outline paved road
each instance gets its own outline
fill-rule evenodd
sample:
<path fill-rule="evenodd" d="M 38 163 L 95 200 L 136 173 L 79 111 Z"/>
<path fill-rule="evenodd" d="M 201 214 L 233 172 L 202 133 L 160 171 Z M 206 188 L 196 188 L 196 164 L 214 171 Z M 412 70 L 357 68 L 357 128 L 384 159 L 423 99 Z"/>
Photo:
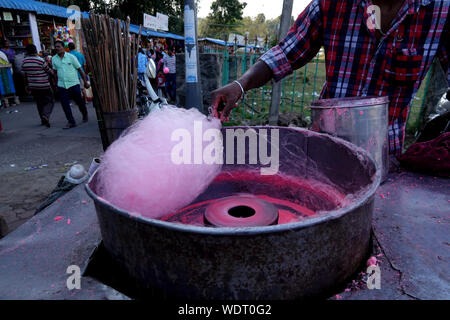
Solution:
<path fill-rule="evenodd" d="M 51 128 L 42 127 L 34 103 L 26 102 L 19 105 L 0 110 L 0 119 L 3 129 L 0 133 L 0 238 L 13 230 L 29 219 L 33 214 L 35 209 L 50 193 L 67 170 L 68 164 L 76 161 L 88 168 L 93 157 L 101 155 L 103 151 L 97 124 L 95 111 L 90 103 L 88 106 L 90 120 L 87 124 L 80 121 L 82 117 L 75 103 L 72 109 L 75 119 L 79 123 L 78 127 L 67 130 L 62 129 L 67 122 L 59 102 L 56 103 L 50 120 Z M 38 167 L 43 165 L 47 166 L 30 171 L 24 169 L 31 167 Z"/>

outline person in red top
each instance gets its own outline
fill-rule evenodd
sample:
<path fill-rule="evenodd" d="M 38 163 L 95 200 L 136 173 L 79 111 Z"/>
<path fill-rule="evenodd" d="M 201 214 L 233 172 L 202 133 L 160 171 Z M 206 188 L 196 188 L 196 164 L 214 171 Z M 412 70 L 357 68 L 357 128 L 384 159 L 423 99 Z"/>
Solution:
<path fill-rule="evenodd" d="M 325 51 L 326 71 L 326 82 L 321 93 L 321 98 L 337 98 L 357 96 L 388 96 L 390 100 L 389 111 L 389 134 L 390 154 L 397 156 L 401 154 L 405 136 L 405 129 L 412 100 L 416 94 L 434 59 L 439 58 L 443 67 L 448 73 L 450 47 L 450 33 L 449 0 L 313 0 L 299 16 L 286 37 L 276 46 L 270 50 L 236 82 L 212 92 L 212 103 L 217 117 L 224 121 L 245 91 L 262 86 L 272 79 L 278 81 L 300 68 L 313 59 L 323 46 Z M 224 110 L 218 110 L 221 102 L 225 103 Z"/>

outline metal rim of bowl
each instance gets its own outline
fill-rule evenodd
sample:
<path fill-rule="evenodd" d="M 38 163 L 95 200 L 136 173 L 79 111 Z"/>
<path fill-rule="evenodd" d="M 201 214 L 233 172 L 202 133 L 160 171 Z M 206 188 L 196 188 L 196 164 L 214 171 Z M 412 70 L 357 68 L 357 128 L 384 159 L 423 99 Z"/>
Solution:
<path fill-rule="evenodd" d="M 307 228 L 322 223 L 337 219 L 350 212 L 364 205 L 373 197 L 381 182 L 381 171 L 376 169 L 375 178 L 366 190 L 360 193 L 356 201 L 349 205 L 339 209 L 330 211 L 321 211 L 317 217 L 297 222 L 270 226 L 237 228 L 231 227 L 224 227 L 216 228 L 196 226 L 170 222 L 145 217 L 130 213 L 114 205 L 107 201 L 103 201 L 100 197 L 93 192 L 89 186 L 95 175 L 91 176 L 87 183 L 85 188 L 89 196 L 101 205 L 118 214 L 138 222 L 179 232 L 208 235 L 211 236 L 241 236 L 271 234 L 283 232 L 295 229 L 295 230 Z M 274 126 L 270 128 L 279 129 L 301 131 L 306 132 L 307 135 L 323 135 L 352 149 L 362 153 L 370 159 L 376 167 L 374 159 L 367 151 L 352 144 L 342 139 L 300 128 L 284 127 Z"/>
<path fill-rule="evenodd" d="M 377 97 L 379 96 L 369 96 L 365 97 L 350 97 L 342 98 L 324 99 L 318 100 L 311 102 L 311 108 L 333 108 L 342 107 L 351 108 L 371 106 L 375 105 L 379 105 L 389 103 L 389 97 L 387 96 Z M 350 106 L 349 103 L 353 103 Z"/>

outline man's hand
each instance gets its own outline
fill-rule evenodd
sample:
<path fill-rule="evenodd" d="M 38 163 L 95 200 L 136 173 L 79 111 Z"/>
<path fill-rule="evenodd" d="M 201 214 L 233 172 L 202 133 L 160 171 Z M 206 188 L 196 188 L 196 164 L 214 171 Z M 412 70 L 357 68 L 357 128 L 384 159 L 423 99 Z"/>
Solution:
<path fill-rule="evenodd" d="M 233 83 L 227 85 L 212 92 L 211 95 L 211 102 L 213 109 L 213 116 L 219 118 L 222 122 L 226 121 L 230 113 L 235 106 L 242 95 L 242 91 L 238 84 L 233 82 Z"/>
<path fill-rule="evenodd" d="M 213 115 L 218 118 L 223 122 L 226 121 L 230 113 L 242 95 L 242 91 L 240 86 L 234 82 L 216 90 L 211 93 L 211 104 L 213 108 Z M 272 71 L 264 62 L 258 61 L 238 80 L 245 91 L 260 87 L 267 83 L 272 77 Z"/>

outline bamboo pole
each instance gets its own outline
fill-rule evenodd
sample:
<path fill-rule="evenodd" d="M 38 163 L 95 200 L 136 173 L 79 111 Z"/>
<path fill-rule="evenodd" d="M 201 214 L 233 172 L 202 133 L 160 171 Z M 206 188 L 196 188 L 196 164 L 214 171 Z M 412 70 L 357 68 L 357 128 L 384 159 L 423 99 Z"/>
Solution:
<path fill-rule="evenodd" d="M 93 84 L 97 97 L 102 112 L 113 112 L 129 110 L 134 110 L 136 106 L 137 66 L 137 57 L 141 28 L 138 36 L 131 40 L 129 35 L 130 21 L 129 17 L 125 22 L 105 15 L 96 15 L 92 14 L 87 18 L 82 19 L 82 27 L 86 42 L 86 46 L 85 51 L 88 64 L 95 80 Z"/>

